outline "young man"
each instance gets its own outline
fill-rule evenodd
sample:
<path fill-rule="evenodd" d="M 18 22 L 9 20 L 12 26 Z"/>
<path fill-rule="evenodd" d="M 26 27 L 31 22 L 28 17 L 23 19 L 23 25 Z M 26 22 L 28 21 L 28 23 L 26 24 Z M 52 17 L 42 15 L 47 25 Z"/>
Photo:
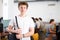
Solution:
<path fill-rule="evenodd" d="M 17 17 L 17 18 L 19 29 L 15 28 L 17 29 L 15 30 L 13 30 L 13 28 L 14 24 L 16 28 L 16 23 L 15 17 L 11 20 L 7 29 L 8 32 L 13 33 L 17 33 L 16 36 L 17 39 L 24 40 L 30 40 L 30 35 L 31 37 L 34 33 L 34 23 L 32 19 L 26 15 L 26 12 L 28 8 L 28 6 L 27 2 L 19 2 L 18 4 L 18 8 L 20 12 L 19 16 L 18 14 Z"/>
<path fill-rule="evenodd" d="M 56 33 L 55 28 L 55 24 L 56 24 L 54 19 L 51 19 L 49 23 L 50 24 L 46 26 L 46 40 L 54 40 L 56 34 L 54 33 Z"/>

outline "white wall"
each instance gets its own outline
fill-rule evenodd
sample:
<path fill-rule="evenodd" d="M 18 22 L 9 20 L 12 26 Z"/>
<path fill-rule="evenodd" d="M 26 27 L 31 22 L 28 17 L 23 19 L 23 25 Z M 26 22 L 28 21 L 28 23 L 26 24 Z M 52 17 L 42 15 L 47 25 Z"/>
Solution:
<path fill-rule="evenodd" d="M 56 22 L 60 22 L 60 17 L 59 19 L 60 15 L 60 2 L 36 2 L 32 3 L 28 3 L 30 4 L 29 11 L 31 16 L 38 17 L 42 17 L 43 19 L 43 21 L 48 21 L 52 18 L 56 20 Z M 57 4 L 54 6 L 48 6 L 48 4 Z"/>
<path fill-rule="evenodd" d="M 3 12 L 2 7 L 3 7 L 2 0 L 0 0 L 0 17 L 4 16 L 3 15 L 3 13 L 2 10 Z"/>
<path fill-rule="evenodd" d="M 29 6 L 28 13 L 29 16 L 37 17 L 41 17 L 43 20 L 44 21 L 48 21 L 52 18 L 56 20 L 56 22 L 60 22 L 60 17 L 59 19 L 60 15 L 60 10 L 59 12 L 60 8 L 60 2 L 48 2 L 44 1 L 46 2 L 28 2 Z M 10 6 L 9 4 L 10 7 L 7 9 L 9 10 L 8 13 L 8 17 L 10 20 L 13 16 L 18 14 L 19 13 L 18 9 L 17 5 L 18 7 L 17 3 L 13 3 L 13 1 L 11 1 L 13 0 L 9 1 Z M 54 6 L 48 6 L 48 4 L 57 4 Z"/>

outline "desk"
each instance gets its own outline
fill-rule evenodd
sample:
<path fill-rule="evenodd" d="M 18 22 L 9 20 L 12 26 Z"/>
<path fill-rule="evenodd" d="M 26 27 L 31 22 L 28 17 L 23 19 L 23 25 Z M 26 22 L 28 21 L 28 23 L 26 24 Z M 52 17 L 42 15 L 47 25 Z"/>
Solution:
<path fill-rule="evenodd" d="M 1 40 L 1 39 L 3 36 L 7 36 L 8 34 L 9 33 L 2 32 L 1 34 L 0 32 L 0 40 Z"/>

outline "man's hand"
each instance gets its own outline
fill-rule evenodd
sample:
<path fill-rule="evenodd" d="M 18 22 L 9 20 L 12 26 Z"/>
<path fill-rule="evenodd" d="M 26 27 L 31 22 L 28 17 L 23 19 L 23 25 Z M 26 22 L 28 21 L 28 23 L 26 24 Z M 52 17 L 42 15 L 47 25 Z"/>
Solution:
<path fill-rule="evenodd" d="M 22 32 L 21 28 L 15 30 L 14 31 L 13 26 L 9 25 L 6 29 L 7 32 L 14 33 L 21 33 Z"/>
<path fill-rule="evenodd" d="M 16 34 L 16 38 L 19 39 L 23 38 L 23 34 Z"/>
<path fill-rule="evenodd" d="M 16 29 L 14 32 L 14 33 L 21 34 L 22 32 L 22 30 L 20 29 Z"/>

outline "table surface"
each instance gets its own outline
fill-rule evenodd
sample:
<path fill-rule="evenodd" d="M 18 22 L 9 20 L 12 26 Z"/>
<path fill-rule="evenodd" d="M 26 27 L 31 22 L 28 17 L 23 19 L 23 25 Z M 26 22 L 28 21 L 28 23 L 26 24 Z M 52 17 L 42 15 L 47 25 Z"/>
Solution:
<path fill-rule="evenodd" d="M 1 34 L 0 32 L 0 37 L 5 36 L 9 35 L 7 34 L 9 33 L 2 32 Z"/>

